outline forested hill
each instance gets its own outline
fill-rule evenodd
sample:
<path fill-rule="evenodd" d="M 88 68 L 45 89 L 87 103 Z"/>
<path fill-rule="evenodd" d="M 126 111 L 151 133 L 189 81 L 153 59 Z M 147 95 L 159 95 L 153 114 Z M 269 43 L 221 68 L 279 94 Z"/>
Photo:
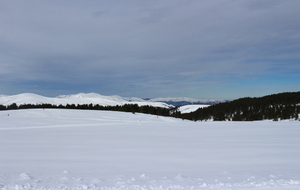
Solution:
<path fill-rule="evenodd" d="M 285 119 L 299 119 L 300 107 L 300 92 L 289 92 L 285 93 L 282 93 L 270 95 L 258 98 L 253 98 L 247 97 L 228 102 L 216 104 L 205 108 L 201 108 L 191 113 L 186 114 L 182 114 L 181 117 L 185 119 L 198 120 L 210 120 L 212 119 L 216 121 L 232 120 L 233 121 L 248 121 L 270 119 L 274 120 Z"/>
<path fill-rule="evenodd" d="M 292 119 L 299 120 L 300 108 L 300 92 L 290 92 L 271 95 L 258 98 L 250 98 L 250 97 L 238 99 L 233 101 L 216 104 L 206 107 L 200 108 L 194 112 L 182 114 L 177 107 L 169 108 L 155 107 L 147 105 L 129 104 L 110 106 L 105 106 L 97 104 L 69 104 L 65 105 L 41 104 L 23 104 L 19 105 L 15 103 L 8 105 L 0 105 L 0 110 L 22 109 L 35 108 L 55 108 L 78 109 L 103 110 L 125 111 L 134 113 L 137 112 L 165 116 L 169 116 L 197 121 L 209 120 L 220 121 L 243 121 L 266 120 L 270 119 L 275 120 Z"/>

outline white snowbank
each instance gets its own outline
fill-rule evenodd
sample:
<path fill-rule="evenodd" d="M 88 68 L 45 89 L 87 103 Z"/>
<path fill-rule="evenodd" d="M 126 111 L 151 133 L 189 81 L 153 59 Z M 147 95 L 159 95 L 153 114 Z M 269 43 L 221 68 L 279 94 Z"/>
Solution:
<path fill-rule="evenodd" d="M 193 112 L 200 108 L 202 108 L 210 106 L 211 105 L 185 105 L 187 106 L 182 106 L 178 108 L 178 112 L 179 110 L 182 114 L 187 113 Z"/>
<path fill-rule="evenodd" d="M 289 189 L 300 189 L 300 166 L 299 162 L 300 152 L 300 138 L 299 121 L 285 121 L 275 122 L 269 121 L 247 122 L 194 122 L 166 117 L 161 117 L 150 115 L 103 111 L 47 109 L 43 110 L 24 110 L 4 111 L 0 112 L 0 189 L 107 189 L 111 190 L 128 189 L 173 189 L 253 189 L 257 190 L 272 189 L 278 190 Z"/>

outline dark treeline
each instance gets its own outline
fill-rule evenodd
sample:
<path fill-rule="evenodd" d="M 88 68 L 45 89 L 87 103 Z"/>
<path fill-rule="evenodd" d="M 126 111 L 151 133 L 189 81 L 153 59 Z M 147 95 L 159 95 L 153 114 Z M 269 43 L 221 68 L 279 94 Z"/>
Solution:
<path fill-rule="evenodd" d="M 50 108 L 73 109 L 77 109 L 96 110 L 104 110 L 119 111 L 137 113 L 135 112 L 142 113 L 152 114 L 154 115 L 169 116 L 171 115 L 172 109 L 157 107 L 155 107 L 147 105 L 143 106 L 139 106 L 136 104 L 128 104 L 112 106 L 104 106 L 96 104 L 97 105 L 91 104 L 85 104 L 81 105 L 77 104 L 78 105 L 72 104 L 62 105 L 42 104 L 26 104 L 18 105 L 15 103 L 12 104 L 8 106 L 6 106 L 0 105 L 0 110 L 7 110 L 22 109 L 26 109 L 43 108 L 41 109 Z"/>
<path fill-rule="evenodd" d="M 120 111 L 136 113 L 136 112 L 163 116 L 168 116 L 185 119 L 196 121 L 204 121 L 208 120 L 221 121 L 249 121 L 270 119 L 275 121 L 281 119 L 299 119 L 298 115 L 300 112 L 300 92 L 289 92 L 287 93 L 283 93 L 266 96 L 258 98 L 251 98 L 247 97 L 228 102 L 221 103 L 212 105 L 208 107 L 202 108 L 190 113 L 182 114 L 175 108 L 167 108 L 155 107 L 147 105 L 143 106 L 139 106 L 136 104 L 130 104 L 111 106 L 106 106 L 90 104 L 77 105 L 73 104 L 62 105 L 42 104 L 35 105 L 31 104 L 18 105 L 14 103 L 14 104 L 7 106 L 0 105 L 0 110 L 26 109 L 35 108 L 53 108 L 76 109 L 99 110 L 103 110 Z"/>
<path fill-rule="evenodd" d="M 198 109 L 197 111 L 187 114 L 182 114 L 181 117 L 185 119 L 196 120 L 208 120 L 223 121 L 227 120 L 236 121 L 249 121 L 269 119 L 275 120 L 282 119 L 299 119 L 298 115 L 300 112 L 300 92 L 294 92 L 292 93 L 283 93 L 271 95 L 266 96 L 258 98 L 250 98 L 248 97 L 239 99 L 229 102 L 221 103 L 210 106 L 206 108 Z"/>

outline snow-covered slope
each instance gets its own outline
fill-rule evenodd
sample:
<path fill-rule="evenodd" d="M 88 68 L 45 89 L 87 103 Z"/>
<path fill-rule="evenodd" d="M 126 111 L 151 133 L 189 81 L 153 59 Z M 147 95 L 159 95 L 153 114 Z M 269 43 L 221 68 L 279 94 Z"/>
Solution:
<path fill-rule="evenodd" d="M 199 105 L 201 104 L 197 105 L 197 104 L 195 105 L 188 105 L 182 106 L 178 108 L 178 112 L 179 110 L 182 114 L 187 113 L 193 112 L 200 108 L 208 107 L 210 105 Z"/>
<path fill-rule="evenodd" d="M 78 104 L 97 104 L 105 106 L 111 106 L 129 104 L 137 104 L 141 106 L 144 105 L 150 105 L 156 107 L 172 107 L 172 106 L 162 102 L 145 101 L 145 100 L 138 98 L 123 98 L 119 96 L 105 96 L 95 93 L 82 93 L 71 95 L 63 95 L 56 97 L 52 98 L 39 95 L 30 93 L 25 93 L 21 94 L 15 95 L 10 96 L 0 95 L 0 105 L 10 105 L 14 103 L 19 104 L 17 105 L 24 104 L 40 104 L 47 103 L 55 105 Z"/>
<path fill-rule="evenodd" d="M 105 111 L 54 109 L 31 109 L 27 110 L 0 111 L 0 190 L 55 190 L 59 189 L 78 190 L 86 189 L 93 190 L 218 190 L 296 190 L 300 189 L 300 138 L 299 121 L 286 121 L 274 122 L 270 121 L 248 122 L 194 122 L 166 117 L 159 117 L 147 114 L 139 114 Z"/>

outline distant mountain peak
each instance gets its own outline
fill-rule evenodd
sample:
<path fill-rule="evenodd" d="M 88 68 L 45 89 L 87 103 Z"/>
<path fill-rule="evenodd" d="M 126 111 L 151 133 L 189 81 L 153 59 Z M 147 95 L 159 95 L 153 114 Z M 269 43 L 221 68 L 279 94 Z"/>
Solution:
<path fill-rule="evenodd" d="M 73 97 L 78 98 L 93 98 L 106 97 L 97 93 L 78 93 L 78 94 L 62 95 L 57 96 L 57 98 L 71 98 L 69 97 L 75 98 Z"/>
<path fill-rule="evenodd" d="M 9 96 L 5 95 L 0 95 L 0 104 L 5 105 L 10 105 L 14 103 L 19 105 L 24 104 L 42 104 L 44 103 L 56 105 L 76 104 L 97 104 L 105 106 L 111 106 L 128 104 L 149 105 L 156 107 L 170 107 L 177 106 L 175 107 L 193 104 L 205 104 L 209 105 L 217 103 L 224 102 L 220 100 L 208 100 L 198 99 L 183 97 L 156 98 L 152 99 L 145 99 L 134 97 L 122 97 L 117 95 L 107 96 L 92 92 L 93 93 L 82 93 L 66 95 L 62 95 L 55 97 L 47 97 L 32 93 L 25 93 L 14 95 Z"/>
<path fill-rule="evenodd" d="M 67 95 L 62 95 L 52 98 L 39 95 L 31 93 L 24 93 L 10 96 L 2 95 L 0 97 L 0 105 L 10 105 L 14 103 L 19 105 L 24 104 L 50 104 L 54 105 L 79 104 L 98 104 L 104 106 L 111 106 L 129 104 L 137 104 L 141 106 L 144 105 L 149 105 L 155 107 L 171 107 L 173 106 L 162 102 L 158 102 L 146 101 L 139 98 L 124 98 L 120 96 L 115 95 L 111 96 L 105 96 L 95 93 L 82 93 Z"/>

